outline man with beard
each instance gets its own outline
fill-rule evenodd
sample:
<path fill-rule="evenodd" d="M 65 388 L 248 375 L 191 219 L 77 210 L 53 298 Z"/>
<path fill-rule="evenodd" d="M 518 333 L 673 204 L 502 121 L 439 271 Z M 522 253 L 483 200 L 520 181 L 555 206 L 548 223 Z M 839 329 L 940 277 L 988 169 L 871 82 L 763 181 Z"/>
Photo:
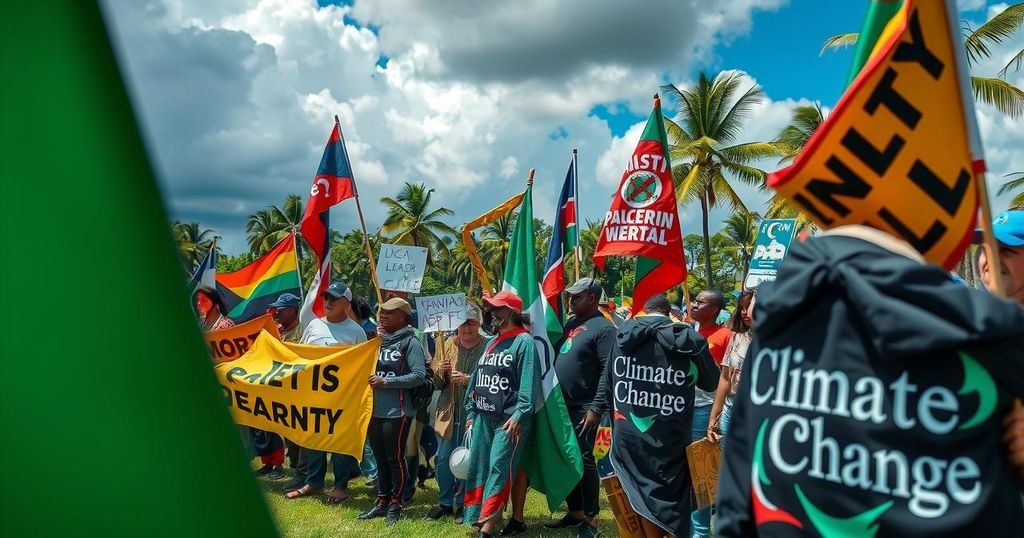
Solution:
<path fill-rule="evenodd" d="M 603 380 L 604 384 L 593 404 L 595 410 L 612 413 L 612 440 L 608 457 L 632 507 L 642 517 L 646 535 L 667 534 L 684 538 L 689 536 L 692 485 L 685 449 L 690 441 L 695 386 L 709 392 L 715 390 L 719 375 L 705 339 L 687 325 L 670 322 L 670 303 L 663 294 L 649 299 L 644 308 L 646 314 L 627 321 L 620 326 Z"/>

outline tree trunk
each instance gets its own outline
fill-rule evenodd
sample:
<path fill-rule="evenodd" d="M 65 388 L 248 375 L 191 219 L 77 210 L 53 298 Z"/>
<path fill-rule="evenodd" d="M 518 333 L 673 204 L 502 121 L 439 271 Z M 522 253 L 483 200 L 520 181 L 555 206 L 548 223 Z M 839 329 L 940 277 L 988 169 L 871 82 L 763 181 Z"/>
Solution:
<path fill-rule="evenodd" d="M 709 209 L 708 207 L 707 192 L 704 192 L 701 198 L 702 225 L 705 265 L 706 289 L 713 289 L 712 276 L 712 270 L 708 218 Z"/>

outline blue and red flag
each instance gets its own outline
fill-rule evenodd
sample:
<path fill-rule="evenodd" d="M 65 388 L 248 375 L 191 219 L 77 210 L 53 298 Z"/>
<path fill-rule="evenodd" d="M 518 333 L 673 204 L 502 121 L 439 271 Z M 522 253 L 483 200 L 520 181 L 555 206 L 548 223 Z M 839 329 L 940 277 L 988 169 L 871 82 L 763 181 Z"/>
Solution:
<path fill-rule="evenodd" d="M 544 297 L 549 306 L 545 321 L 550 340 L 554 343 L 561 335 L 565 315 L 561 295 L 566 286 L 564 267 L 565 254 L 576 248 L 578 243 L 578 223 L 576 207 L 576 168 L 574 159 L 570 164 L 556 207 L 556 213 L 553 224 L 553 231 L 545 265 L 545 271 L 541 286 Z"/>
<path fill-rule="evenodd" d="M 329 208 L 357 195 L 350 164 L 337 117 L 335 117 L 335 124 L 328 140 L 310 191 L 310 196 L 298 230 L 313 251 L 318 261 L 318 269 L 305 300 L 300 317 L 303 323 L 307 323 L 314 317 L 324 316 L 322 295 L 329 284 L 331 257 L 330 249 L 331 239 L 329 224 Z"/>

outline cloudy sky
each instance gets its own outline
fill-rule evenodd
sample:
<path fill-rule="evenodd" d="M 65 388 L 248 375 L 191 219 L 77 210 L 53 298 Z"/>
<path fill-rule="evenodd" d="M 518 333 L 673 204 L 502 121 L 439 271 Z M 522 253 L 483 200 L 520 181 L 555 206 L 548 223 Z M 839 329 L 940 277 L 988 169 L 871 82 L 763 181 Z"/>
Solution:
<path fill-rule="evenodd" d="M 770 139 L 786 124 L 793 105 L 817 101 L 831 108 L 843 89 L 850 51 L 817 55 L 826 36 L 859 29 L 867 1 L 858 0 L 523 0 L 489 3 L 452 0 L 377 0 L 319 3 L 313 0 L 107 0 L 104 7 L 172 217 L 215 229 L 229 255 L 245 251 L 245 216 L 293 193 L 306 197 L 335 114 L 340 117 L 369 228 L 379 227 L 384 217 L 378 198 L 396 194 L 404 182 L 422 182 L 435 189 L 435 201 L 456 210 L 456 226 L 523 189 L 527 169 L 536 167 L 535 214 L 549 220 L 574 147 L 579 148 L 582 217 L 595 220 L 602 216 L 651 107 L 651 97 L 664 83 L 688 84 L 702 71 L 739 70 L 763 87 L 768 98 L 756 111 L 741 141 Z M 979 119 L 993 186 L 1008 172 L 1024 170 L 1024 121 L 1011 120 L 986 107 L 979 108 Z M 961 18 L 977 26 L 1007 6 L 981 0 L 960 0 Z M 1019 34 L 974 71 L 993 76 L 1024 40 Z M 332 226 L 342 231 L 358 226 L 351 200 L 332 210 Z M 683 233 L 699 233 L 699 208 L 683 208 Z M 766 197 L 750 188 L 740 192 L 749 208 L 758 210 Z M 715 227 L 726 214 L 720 209 L 711 215 Z M 1024 87 L 1024 71 L 1010 78 Z"/>

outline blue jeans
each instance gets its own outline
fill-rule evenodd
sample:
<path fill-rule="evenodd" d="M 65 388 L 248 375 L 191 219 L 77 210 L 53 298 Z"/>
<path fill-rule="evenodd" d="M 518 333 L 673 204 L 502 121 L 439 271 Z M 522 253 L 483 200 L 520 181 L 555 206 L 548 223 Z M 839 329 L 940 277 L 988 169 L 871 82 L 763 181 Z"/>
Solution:
<path fill-rule="evenodd" d="M 358 460 L 351 456 L 332 453 L 330 458 L 335 480 L 333 487 L 347 489 L 349 480 L 359 474 Z M 308 450 L 308 459 L 307 485 L 316 489 L 323 489 L 325 484 L 327 467 L 327 453 L 322 451 Z"/>
<path fill-rule="evenodd" d="M 691 442 L 695 442 L 706 437 L 712 405 L 708 405 L 694 408 L 692 429 L 691 436 Z M 712 509 L 710 506 L 702 509 L 691 512 L 691 535 L 697 537 L 705 538 L 710 536 L 710 524 Z"/>
<path fill-rule="evenodd" d="M 464 487 L 461 480 L 456 479 L 450 470 L 449 463 L 452 452 L 462 444 L 464 431 L 462 423 L 454 421 L 450 440 L 438 437 L 438 447 L 436 457 L 436 475 L 439 491 L 438 504 L 446 507 L 463 506 Z"/>
<path fill-rule="evenodd" d="M 722 444 L 723 450 L 727 439 L 727 433 L 728 433 L 731 420 L 731 415 L 733 408 L 733 404 L 731 399 L 726 399 L 725 404 L 722 410 L 719 421 L 719 429 L 722 435 L 721 446 Z"/>
<path fill-rule="evenodd" d="M 371 480 L 376 480 L 377 468 L 375 457 L 368 441 L 364 445 L 364 452 L 362 461 L 359 463 L 359 467 L 361 474 Z"/>

